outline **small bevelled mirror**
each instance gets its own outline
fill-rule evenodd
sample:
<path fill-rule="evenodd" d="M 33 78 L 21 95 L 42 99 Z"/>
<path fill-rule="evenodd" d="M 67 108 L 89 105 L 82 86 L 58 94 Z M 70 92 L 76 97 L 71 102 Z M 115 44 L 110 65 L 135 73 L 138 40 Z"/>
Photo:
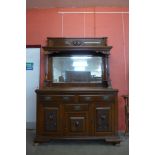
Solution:
<path fill-rule="evenodd" d="M 103 66 L 102 61 L 102 57 L 98 56 L 70 56 L 66 57 L 53 57 L 53 83 L 92 83 L 101 83 L 102 81 Z"/>

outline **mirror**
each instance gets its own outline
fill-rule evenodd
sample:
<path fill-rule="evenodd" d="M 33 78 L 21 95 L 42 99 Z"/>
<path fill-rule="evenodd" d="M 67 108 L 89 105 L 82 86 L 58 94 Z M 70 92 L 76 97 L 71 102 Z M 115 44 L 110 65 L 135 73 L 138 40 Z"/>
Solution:
<path fill-rule="evenodd" d="M 76 56 L 58 57 L 53 57 L 53 67 L 52 65 L 53 71 L 53 83 L 77 83 L 81 82 L 86 83 L 101 83 L 102 81 L 103 66 L 102 61 L 102 57 L 98 56 L 86 56 L 82 55 L 84 56 Z"/>

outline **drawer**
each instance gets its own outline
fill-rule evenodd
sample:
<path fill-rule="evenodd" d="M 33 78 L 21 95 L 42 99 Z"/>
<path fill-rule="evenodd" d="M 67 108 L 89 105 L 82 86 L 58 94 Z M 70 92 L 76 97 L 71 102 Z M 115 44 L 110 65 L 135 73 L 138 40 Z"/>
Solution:
<path fill-rule="evenodd" d="M 82 102 L 80 101 L 84 102 L 82 101 L 86 102 L 90 102 L 95 101 L 95 97 L 97 96 L 87 95 L 79 95 L 79 101 Z"/>
<path fill-rule="evenodd" d="M 66 103 L 65 108 L 65 112 L 79 111 L 88 111 L 88 104 L 69 104 L 67 105 Z"/>
<path fill-rule="evenodd" d="M 75 96 L 73 95 L 43 95 L 39 96 L 40 101 L 57 101 L 68 102 L 75 101 Z"/>
<path fill-rule="evenodd" d="M 108 95 L 100 95 L 96 97 L 96 101 L 99 101 L 110 102 L 115 100 L 115 96 L 110 94 L 106 94 Z"/>
<path fill-rule="evenodd" d="M 47 101 L 45 102 L 50 101 L 59 101 L 60 99 L 60 97 L 55 95 L 56 96 L 52 95 L 40 95 L 39 98 L 40 101 Z"/>
<path fill-rule="evenodd" d="M 114 95 L 110 94 L 105 94 L 107 95 L 80 95 L 79 97 L 79 101 L 86 102 L 97 102 L 95 101 L 103 102 L 104 101 L 105 102 L 114 101 L 115 98 Z"/>
<path fill-rule="evenodd" d="M 75 100 L 75 96 L 73 95 L 62 95 L 64 96 L 60 96 L 60 100 L 63 102 L 74 102 Z"/>

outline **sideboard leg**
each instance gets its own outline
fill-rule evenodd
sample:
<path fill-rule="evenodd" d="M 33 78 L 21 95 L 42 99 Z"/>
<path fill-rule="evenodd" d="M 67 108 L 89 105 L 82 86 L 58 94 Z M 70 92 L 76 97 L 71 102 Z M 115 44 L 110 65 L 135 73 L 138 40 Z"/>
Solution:
<path fill-rule="evenodd" d="M 105 141 L 107 144 L 112 144 L 113 145 L 120 144 L 121 140 L 121 139 L 117 137 L 114 137 L 110 138 L 106 138 Z"/>

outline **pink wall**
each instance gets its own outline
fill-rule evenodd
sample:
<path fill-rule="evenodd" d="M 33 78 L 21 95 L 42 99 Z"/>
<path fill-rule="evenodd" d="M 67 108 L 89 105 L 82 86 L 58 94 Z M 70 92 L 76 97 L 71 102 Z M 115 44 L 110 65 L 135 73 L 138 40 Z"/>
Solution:
<path fill-rule="evenodd" d="M 44 9 L 31 9 L 27 10 L 27 18 L 26 43 L 28 45 L 34 45 L 38 44 L 45 45 L 47 37 L 101 37 L 105 36 L 108 37 L 108 44 L 113 46 L 110 57 L 110 68 L 112 84 L 113 88 L 119 89 L 119 130 L 122 131 L 125 129 L 124 104 L 123 100 L 121 96 L 123 94 L 128 94 L 128 71 L 129 73 L 128 66 L 128 56 L 129 50 L 128 41 L 129 43 L 128 36 L 129 29 L 128 24 L 128 8 L 108 7 L 98 7 L 96 8 L 70 8 L 60 9 L 56 8 Z M 99 14 L 78 14 L 80 13 L 72 14 L 74 13 L 68 14 L 63 14 L 57 13 L 60 11 L 71 12 L 88 11 L 103 12 Z M 44 76 L 43 78 L 44 68 L 44 60 L 43 51 L 41 51 L 41 70 L 40 82 L 42 87 Z M 119 13 L 124 12 L 126 13 Z"/>

